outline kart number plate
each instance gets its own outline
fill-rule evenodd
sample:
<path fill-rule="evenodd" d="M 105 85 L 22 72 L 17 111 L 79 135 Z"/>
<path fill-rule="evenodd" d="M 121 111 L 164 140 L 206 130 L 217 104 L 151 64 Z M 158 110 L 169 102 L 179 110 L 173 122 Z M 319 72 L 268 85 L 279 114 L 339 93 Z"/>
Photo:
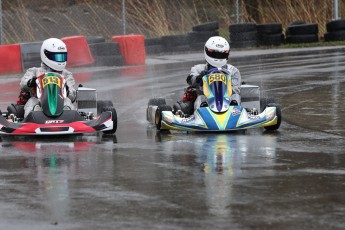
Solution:
<path fill-rule="evenodd" d="M 216 81 L 220 81 L 224 83 L 225 85 L 226 83 L 226 76 L 223 74 L 218 73 L 214 73 L 214 74 L 209 75 L 208 80 L 209 80 L 209 84 L 211 84 Z"/>
<path fill-rule="evenodd" d="M 53 76 L 46 76 L 48 77 L 44 77 L 42 80 L 42 84 L 43 88 L 47 85 L 52 84 L 54 84 L 61 88 L 61 79 L 57 77 Z"/>

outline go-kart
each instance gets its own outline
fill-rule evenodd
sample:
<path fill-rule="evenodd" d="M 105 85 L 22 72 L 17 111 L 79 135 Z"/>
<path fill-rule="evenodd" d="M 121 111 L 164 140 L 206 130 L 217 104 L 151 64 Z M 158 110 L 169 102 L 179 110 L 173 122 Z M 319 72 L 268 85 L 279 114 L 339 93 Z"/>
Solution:
<path fill-rule="evenodd" d="M 258 86 L 245 84 L 241 86 L 241 105 L 232 105 L 230 100 L 232 93 L 231 77 L 227 71 L 220 68 L 215 68 L 210 70 L 202 77 L 201 82 L 206 100 L 194 111 L 190 115 L 186 111 L 174 109 L 169 105 L 167 105 L 164 98 L 154 98 L 149 100 L 147 111 L 147 120 L 155 125 L 158 130 L 202 131 L 229 131 L 263 127 L 267 130 L 276 130 L 280 127 L 281 121 L 281 108 L 270 98 L 260 98 L 260 90 Z M 195 103 L 190 101 L 187 103 Z"/>
<path fill-rule="evenodd" d="M 32 111 L 24 118 L 24 110 L 23 97 L 27 100 L 30 96 L 21 92 L 20 97 L 16 104 L 10 104 L 7 108 L 7 112 L 1 112 L 0 121 L 0 134 L 11 135 L 58 135 L 88 133 L 101 132 L 105 134 L 115 134 L 117 127 L 117 116 L 116 111 L 111 101 L 97 101 L 96 89 L 87 88 L 80 85 L 77 90 L 77 95 L 76 104 L 77 110 L 72 110 L 64 107 L 64 100 L 67 96 L 67 92 L 64 78 L 59 73 L 46 73 L 39 76 L 36 80 L 36 85 L 35 89 L 40 105 Z"/>

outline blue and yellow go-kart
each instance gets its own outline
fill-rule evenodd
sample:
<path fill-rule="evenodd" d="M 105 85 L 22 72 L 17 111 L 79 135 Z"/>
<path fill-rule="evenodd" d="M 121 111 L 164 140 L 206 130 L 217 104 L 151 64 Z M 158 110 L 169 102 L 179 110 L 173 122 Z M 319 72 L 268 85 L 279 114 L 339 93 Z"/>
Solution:
<path fill-rule="evenodd" d="M 230 100 L 232 93 L 231 77 L 227 72 L 221 69 L 216 68 L 210 70 L 207 74 L 202 77 L 203 91 L 207 103 L 203 103 L 200 108 L 196 109 L 192 115 L 188 116 L 182 115 L 173 110 L 170 106 L 165 104 L 165 99 L 161 98 L 150 99 L 147 110 L 147 120 L 156 125 L 158 130 L 202 131 L 229 131 L 263 127 L 267 130 L 277 130 L 280 126 L 282 117 L 280 107 L 275 103 L 271 103 L 273 99 L 260 98 L 260 94 L 259 87 L 254 85 L 242 85 L 241 92 L 242 104 L 237 106 L 230 105 Z"/>

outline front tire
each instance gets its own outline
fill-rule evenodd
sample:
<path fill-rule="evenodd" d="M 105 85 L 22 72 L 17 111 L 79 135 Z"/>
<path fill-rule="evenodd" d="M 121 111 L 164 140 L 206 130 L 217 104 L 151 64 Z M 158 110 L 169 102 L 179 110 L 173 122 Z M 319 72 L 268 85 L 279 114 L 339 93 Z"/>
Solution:
<path fill-rule="evenodd" d="M 112 112 L 112 113 L 113 129 L 105 131 L 102 132 L 105 134 L 114 134 L 116 132 L 117 128 L 117 115 L 116 111 L 114 107 L 106 107 L 104 108 L 103 108 L 102 112 L 104 112 L 108 111 Z"/>
<path fill-rule="evenodd" d="M 157 130 L 161 130 L 162 114 L 163 111 L 172 111 L 172 110 L 171 106 L 167 105 L 159 105 L 156 111 L 155 118 L 155 123 Z"/>
<path fill-rule="evenodd" d="M 269 131 L 271 131 L 278 130 L 280 126 L 282 118 L 282 116 L 281 109 L 279 105 L 274 103 L 270 103 L 272 104 L 268 104 L 267 107 L 276 107 L 277 124 L 275 125 L 269 126 L 265 126 L 264 128 Z"/>

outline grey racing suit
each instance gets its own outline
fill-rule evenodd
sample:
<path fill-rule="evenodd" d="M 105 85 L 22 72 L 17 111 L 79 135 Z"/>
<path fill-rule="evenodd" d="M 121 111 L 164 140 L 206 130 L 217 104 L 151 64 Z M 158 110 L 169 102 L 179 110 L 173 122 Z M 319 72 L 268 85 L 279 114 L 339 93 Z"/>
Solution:
<path fill-rule="evenodd" d="M 196 88 L 197 89 L 198 97 L 194 105 L 194 109 L 196 109 L 200 107 L 201 102 L 205 101 L 206 99 L 202 92 L 202 88 L 197 80 L 197 78 L 201 73 L 205 73 L 208 70 L 212 68 L 209 64 L 197 64 L 191 68 L 191 72 L 189 76 L 187 78 L 187 83 L 191 86 Z M 226 69 L 229 73 L 232 78 L 232 95 L 230 99 L 230 101 L 236 101 L 240 106 L 241 100 L 240 94 L 241 80 L 241 76 L 239 70 L 231 64 L 228 64 L 222 68 Z"/>
<path fill-rule="evenodd" d="M 32 87 L 28 87 L 28 81 L 34 77 L 37 77 L 47 72 L 57 72 L 44 65 L 43 63 L 41 67 L 37 67 L 29 68 L 26 72 L 22 78 L 20 83 L 20 87 L 23 92 L 28 92 L 30 93 L 30 97 L 26 104 L 25 103 L 24 110 L 25 110 L 24 117 L 25 117 L 34 109 L 35 105 L 39 105 L 39 101 L 35 94 L 35 93 Z M 65 79 L 66 80 L 66 84 L 68 87 L 68 95 L 69 96 L 64 99 L 64 106 L 74 110 L 76 109 L 73 103 L 75 101 L 76 97 L 75 81 L 73 76 L 72 73 L 66 70 L 61 71 L 63 72 L 59 72 Z"/>

